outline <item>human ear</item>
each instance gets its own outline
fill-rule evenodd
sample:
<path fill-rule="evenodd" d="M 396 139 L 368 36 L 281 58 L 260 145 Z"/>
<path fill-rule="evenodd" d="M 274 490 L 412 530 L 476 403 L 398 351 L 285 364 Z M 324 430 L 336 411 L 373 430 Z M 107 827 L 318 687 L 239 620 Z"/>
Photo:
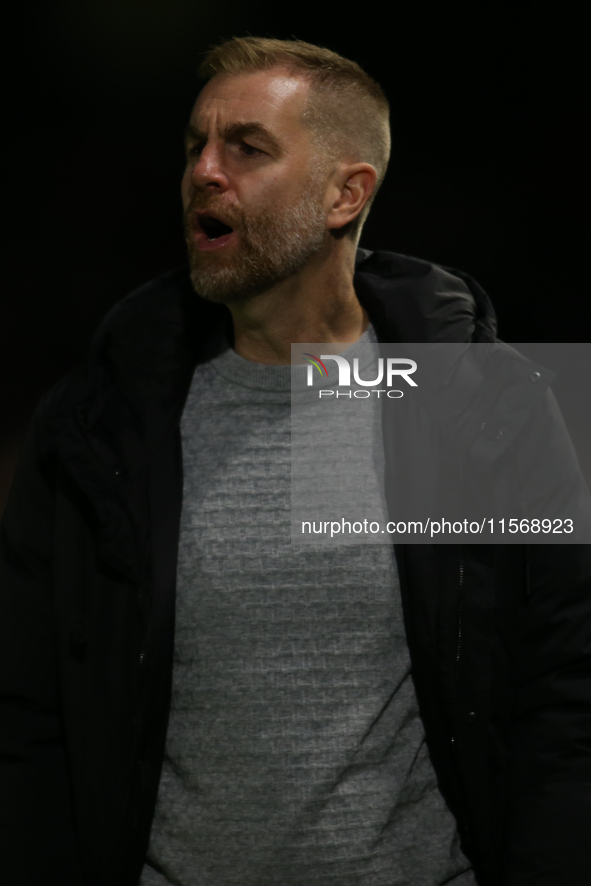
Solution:
<path fill-rule="evenodd" d="M 374 167 L 366 163 L 355 163 L 341 167 L 336 184 L 337 192 L 329 210 L 327 218 L 327 225 L 329 230 L 341 228 L 353 221 L 361 212 L 375 190 L 377 179 L 377 174 Z"/>

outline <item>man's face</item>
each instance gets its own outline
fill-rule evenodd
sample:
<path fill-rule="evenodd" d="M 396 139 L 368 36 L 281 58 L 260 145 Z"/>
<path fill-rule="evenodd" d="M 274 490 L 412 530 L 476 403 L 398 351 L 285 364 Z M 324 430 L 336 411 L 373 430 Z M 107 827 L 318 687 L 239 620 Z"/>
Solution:
<path fill-rule="evenodd" d="M 227 303 L 257 294 L 297 273 L 322 247 L 327 237 L 325 202 L 328 178 L 328 160 L 319 157 L 312 141 L 312 133 L 301 124 L 301 115 L 309 87 L 306 81 L 279 68 L 267 71 L 235 75 L 216 75 L 203 89 L 193 109 L 187 133 L 187 164 L 182 182 L 182 194 L 186 235 L 193 285 L 200 294 L 211 300 Z"/>

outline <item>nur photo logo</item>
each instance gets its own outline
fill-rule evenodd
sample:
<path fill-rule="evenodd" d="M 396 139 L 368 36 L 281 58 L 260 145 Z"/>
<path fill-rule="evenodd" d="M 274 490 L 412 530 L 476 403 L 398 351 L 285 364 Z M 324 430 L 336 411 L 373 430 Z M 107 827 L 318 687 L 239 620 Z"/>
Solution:
<path fill-rule="evenodd" d="M 410 377 L 417 370 L 417 362 L 409 358 L 381 357 L 377 360 L 376 376 L 372 379 L 364 379 L 360 377 L 359 358 L 354 358 L 352 368 L 353 382 L 362 387 L 354 390 L 319 389 L 319 398 L 328 397 L 353 397 L 366 400 L 373 393 L 379 398 L 382 392 L 389 398 L 397 399 L 403 396 L 404 392 L 398 389 L 394 389 L 393 385 L 403 379 L 410 387 L 417 387 L 417 383 Z M 324 361 L 335 361 L 338 369 L 337 388 L 351 388 L 351 366 L 349 360 L 341 355 L 329 354 L 316 355 L 305 351 L 301 357 L 307 364 L 307 386 L 314 386 L 314 369 L 318 372 L 323 380 L 329 378 L 329 372 Z M 377 388 L 385 382 L 386 388 Z"/>

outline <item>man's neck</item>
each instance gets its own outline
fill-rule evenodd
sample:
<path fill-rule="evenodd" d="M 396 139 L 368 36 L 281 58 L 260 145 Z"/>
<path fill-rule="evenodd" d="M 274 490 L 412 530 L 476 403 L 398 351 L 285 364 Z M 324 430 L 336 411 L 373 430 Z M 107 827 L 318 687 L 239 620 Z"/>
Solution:
<path fill-rule="evenodd" d="M 355 293 L 353 285 L 354 253 L 345 263 L 341 256 L 319 257 L 308 264 L 301 272 L 251 299 L 235 302 L 229 305 L 234 323 L 234 350 L 242 357 L 253 362 L 272 364 L 289 364 L 291 360 L 291 344 L 299 342 L 338 342 L 350 344 L 358 340 L 367 328 L 369 320 Z"/>

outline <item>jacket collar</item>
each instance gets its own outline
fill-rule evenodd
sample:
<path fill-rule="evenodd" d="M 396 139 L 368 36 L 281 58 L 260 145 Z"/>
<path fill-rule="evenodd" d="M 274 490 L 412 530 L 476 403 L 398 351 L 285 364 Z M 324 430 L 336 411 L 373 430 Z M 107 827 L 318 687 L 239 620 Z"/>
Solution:
<path fill-rule="evenodd" d="M 101 324 L 91 347 L 90 364 L 91 374 L 98 377 L 106 373 L 120 390 L 144 426 L 150 439 L 164 431 L 167 423 L 178 419 L 195 366 L 218 354 L 232 330 L 230 313 L 225 306 L 209 303 L 195 294 L 186 267 L 151 281 L 118 303 Z M 496 322 L 492 306 L 486 294 L 468 275 L 413 258 L 389 252 L 358 250 L 354 286 L 359 299 L 366 309 L 380 341 L 413 342 L 491 342 L 495 340 Z"/>

